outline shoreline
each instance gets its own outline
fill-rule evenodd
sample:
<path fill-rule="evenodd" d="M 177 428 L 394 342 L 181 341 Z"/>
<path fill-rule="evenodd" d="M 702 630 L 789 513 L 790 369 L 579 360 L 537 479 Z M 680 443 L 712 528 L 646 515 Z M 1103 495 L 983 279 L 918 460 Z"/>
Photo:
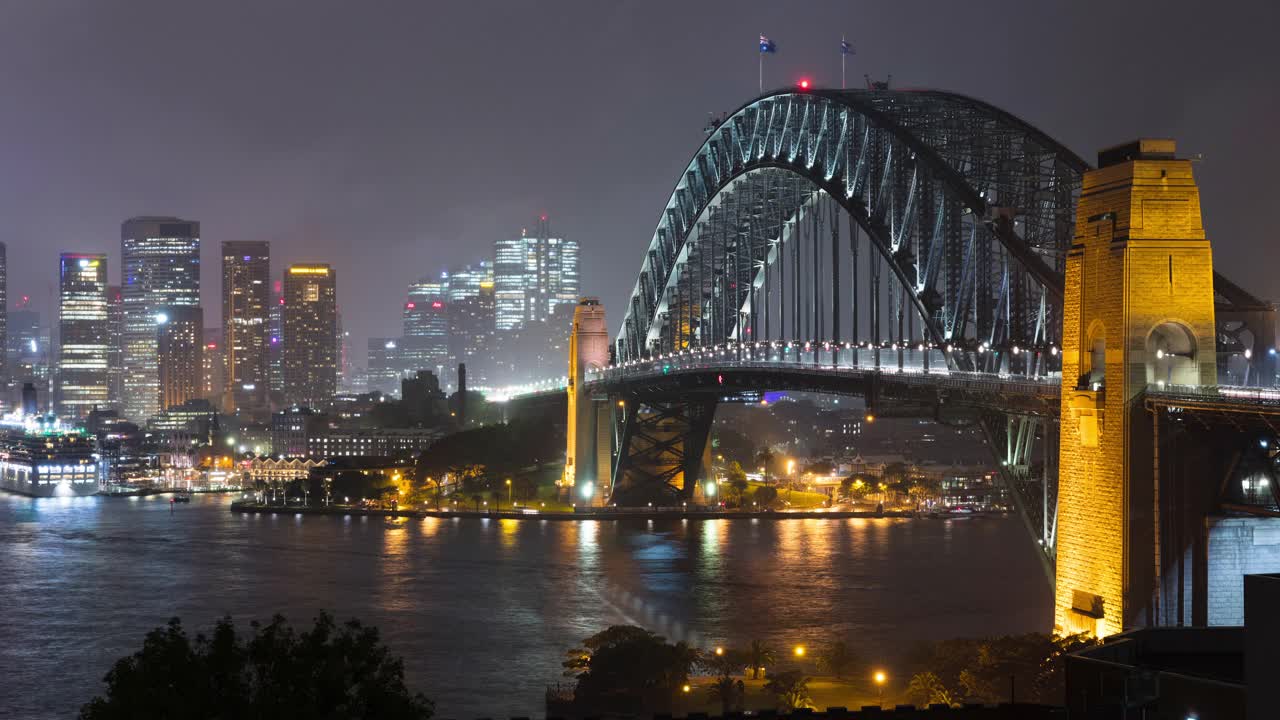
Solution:
<path fill-rule="evenodd" d="M 365 509 L 349 506 L 293 506 L 267 505 L 244 501 L 235 501 L 229 508 L 231 512 L 274 515 L 363 516 L 398 518 L 457 518 L 573 521 L 639 519 L 770 519 L 774 520 L 807 519 L 892 518 L 955 519 L 1001 516 L 1007 514 L 999 512 L 977 513 L 955 516 L 909 511 L 883 511 L 824 510 L 771 512 L 767 511 L 709 510 L 689 510 L 681 509 L 657 510 L 642 508 L 580 510 L 573 512 L 522 510 L 468 511 L 464 510 L 429 510 L 407 509 L 401 510 Z"/>

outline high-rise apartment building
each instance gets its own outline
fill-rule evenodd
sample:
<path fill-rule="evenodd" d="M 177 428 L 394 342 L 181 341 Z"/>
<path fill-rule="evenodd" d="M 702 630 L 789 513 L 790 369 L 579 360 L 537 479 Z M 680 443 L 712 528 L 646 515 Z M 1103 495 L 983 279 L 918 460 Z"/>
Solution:
<path fill-rule="evenodd" d="M 448 363 L 449 328 L 447 312 L 448 275 L 444 274 L 439 280 L 425 278 L 410 285 L 403 311 L 403 330 L 400 348 L 401 359 L 407 372 L 412 373 L 418 370 L 430 370 L 435 374 Z"/>
<path fill-rule="evenodd" d="M 200 306 L 176 305 L 158 309 L 156 319 L 158 373 L 161 410 L 166 411 L 192 400 L 202 398 L 204 386 L 202 355 L 204 342 L 203 321 L 203 310 Z"/>
<path fill-rule="evenodd" d="M 526 323 L 545 320 L 561 305 L 577 305 L 579 289 L 578 241 L 551 237 L 546 215 L 540 217 L 532 235 L 523 229 L 520 238 L 498 240 L 495 244 L 494 275 L 495 305 L 495 328 L 499 331 L 515 330 Z"/>
<path fill-rule="evenodd" d="M 200 223 L 172 217 L 136 217 L 122 223 L 122 251 L 123 351 L 123 415 L 141 424 L 161 409 L 157 347 L 156 318 L 161 308 L 200 305 Z"/>
<path fill-rule="evenodd" d="M 225 363 L 223 412 L 239 414 L 251 420 L 265 422 L 269 419 L 270 351 L 271 336 L 270 313 L 272 306 L 269 249 L 269 243 L 262 241 L 228 241 L 222 243 L 222 292 L 223 354 Z"/>
<path fill-rule="evenodd" d="M 284 277 L 284 304 L 282 310 L 282 368 L 285 402 L 291 405 L 318 407 L 330 401 L 335 394 L 338 368 L 338 350 L 336 292 L 336 274 L 328 264 L 295 264 L 288 268 Z"/>
<path fill-rule="evenodd" d="M 51 373 L 51 352 L 49 328 L 42 324 L 40 313 L 29 306 L 29 299 L 24 296 L 7 312 L 7 357 L 10 379 L 10 402 L 19 407 L 19 393 L 24 384 L 31 383 L 38 393 L 47 397 Z"/>
<path fill-rule="evenodd" d="M 59 413 L 67 417 L 83 417 L 96 407 L 105 405 L 108 401 L 108 356 L 109 352 L 107 278 L 107 257 L 101 254 L 62 253 L 60 257 L 59 294 L 59 333 L 57 379 L 56 383 Z"/>

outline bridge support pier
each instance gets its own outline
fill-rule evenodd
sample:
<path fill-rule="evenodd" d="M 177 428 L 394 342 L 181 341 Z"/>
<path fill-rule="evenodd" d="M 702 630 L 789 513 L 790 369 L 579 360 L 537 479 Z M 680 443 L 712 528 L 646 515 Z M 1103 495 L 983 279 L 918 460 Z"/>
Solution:
<path fill-rule="evenodd" d="M 660 401 L 632 396 L 618 401 L 622 413 L 621 428 L 613 474 L 613 490 L 610 502 L 622 506 L 674 506 L 691 499 L 698 481 L 702 476 L 709 447 L 709 437 L 716 406 L 714 399 Z"/>
<path fill-rule="evenodd" d="M 1216 381 L 1214 285 L 1211 248 L 1202 226 L 1198 193 L 1190 161 L 1176 159 L 1172 140 L 1143 140 L 1099 153 L 1099 169 L 1085 174 L 1072 247 L 1068 254 L 1064 293 L 1060 474 L 1056 575 L 1055 630 L 1104 636 L 1160 622 L 1161 595 L 1163 509 L 1167 504 L 1154 470 L 1153 424 L 1140 399 L 1149 385 L 1210 385 Z"/>

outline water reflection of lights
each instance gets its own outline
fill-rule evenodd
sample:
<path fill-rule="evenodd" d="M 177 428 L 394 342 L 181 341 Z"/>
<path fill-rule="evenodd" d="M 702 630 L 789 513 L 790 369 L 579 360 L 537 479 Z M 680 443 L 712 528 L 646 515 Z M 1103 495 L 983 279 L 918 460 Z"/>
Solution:
<path fill-rule="evenodd" d="M 434 536 L 439 532 L 440 522 L 440 518 L 433 516 L 428 516 L 423 518 L 423 522 L 422 526 L 424 535 L 429 538 Z"/>

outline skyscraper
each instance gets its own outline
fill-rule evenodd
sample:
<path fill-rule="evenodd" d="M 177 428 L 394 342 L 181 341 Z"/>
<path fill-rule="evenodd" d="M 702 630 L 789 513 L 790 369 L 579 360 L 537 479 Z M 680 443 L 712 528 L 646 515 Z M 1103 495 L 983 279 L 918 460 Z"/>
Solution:
<path fill-rule="evenodd" d="M 159 402 L 161 410 L 167 410 L 203 396 L 203 312 L 200 306 L 178 305 L 158 308 L 156 318 L 158 376 L 160 397 Z"/>
<path fill-rule="evenodd" d="M 449 327 L 447 313 L 447 289 L 448 277 L 446 273 L 440 280 L 426 278 L 410 284 L 403 312 L 403 330 L 400 349 L 401 358 L 406 371 L 411 374 L 419 370 L 428 370 L 438 374 L 448 359 Z"/>
<path fill-rule="evenodd" d="M 270 273 L 269 243 L 256 241 L 227 241 L 222 243 L 222 280 L 223 350 L 226 366 L 224 377 L 226 396 L 223 402 L 223 412 L 241 414 L 250 420 L 264 422 L 269 419 L 269 386 L 270 311 L 272 304 Z"/>
<path fill-rule="evenodd" d="M 171 217 L 136 217 L 122 224 L 123 378 L 123 415 L 140 424 L 159 411 L 161 400 L 158 371 L 156 318 L 160 308 L 200 305 L 200 223 Z"/>
<path fill-rule="evenodd" d="M 499 240 L 495 244 L 494 277 L 495 303 L 495 328 L 499 331 L 515 330 L 527 323 L 548 319 L 560 305 L 577 305 L 579 289 L 578 241 L 551 237 L 546 215 L 539 217 L 533 236 L 523 229 L 520 238 Z"/>
<path fill-rule="evenodd" d="M 453 378 L 455 388 L 458 363 L 465 363 L 468 369 L 471 386 L 484 386 L 490 383 L 495 368 L 492 358 L 494 335 L 494 283 L 491 276 L 478 282 L 475 294 L 467 294 L 451 300 L 448 306 L 450 366 L 444 377 Z"/>
<path fill-rule="evenodd" d="M 370 391 L 380 391 L 388 395 L 396 395 L 400 389 L 400 381 L 404 374 L 400 350 L 400 338 L 391 338 L 380 337 L 367 339 L 367 384 Z"/>
<path fill-rule="evenodd" d="M 290 266 L 284 276 L 284 304 L 282 310 L 282 368 L 285 402 L 292 405 L 318 407 L 330 401 L 336 392 L 338 339 L 337 335 L 336 274 L 328 264 L 296 264 Z"/>
<path fill-rule="evenodd" d="M 124 374 L 123 363 L 123 309 L 122 292 L 120 286 L 108 286 L 107 291 L 108 365 L 108 407 L 118 411 L 122 408 L 124 395 L 123 378 Z"/>
<path fill-rule="evenodd" d="M 108 343 L 107 258 L 101 254 L 64 253 L 60 256 L 59 337 L 57 392 L 59 413 L 68 417 L 83 417 L 96 406 L 106 405 L 108 398 Z"/>
<path fill-rule="evenodd" d="M 273 408 L 283 403 L 284 383 L 283 376 L 283 319 L 284 297 L 283 284 L 281 280 L 274 280 L 272 287 L 272 300 L 268 314 L 269 334 L 268 363 L 268 372 L 271 403 Z"/>
<path fill-rule="evenodd" d="M 0 348 L 7 348 L 8 327 L 7 298 L 7 249 L 4 243 L 0 241 Z M 7 359 L 7 352 L 2 352 L 0 356 L 0 387 L 4 387 L 10 381 L 10 369 Z M 4 394 L 0 394 L 1 399 Z"/>
<path fill-rule="evenodd" d="M 48 328 L 42 325 L 39 312 L 28 307 L 28 299 L 24 297 L 15 308 L 7 312 L 8 326 L 8 339 L 7 358 L 10 377 L 10 401 L 16 407 L 21 407 L 19 399 L 21 388 L 29 382 L 41 396 L 48 396 L 51 360 Z"/>

